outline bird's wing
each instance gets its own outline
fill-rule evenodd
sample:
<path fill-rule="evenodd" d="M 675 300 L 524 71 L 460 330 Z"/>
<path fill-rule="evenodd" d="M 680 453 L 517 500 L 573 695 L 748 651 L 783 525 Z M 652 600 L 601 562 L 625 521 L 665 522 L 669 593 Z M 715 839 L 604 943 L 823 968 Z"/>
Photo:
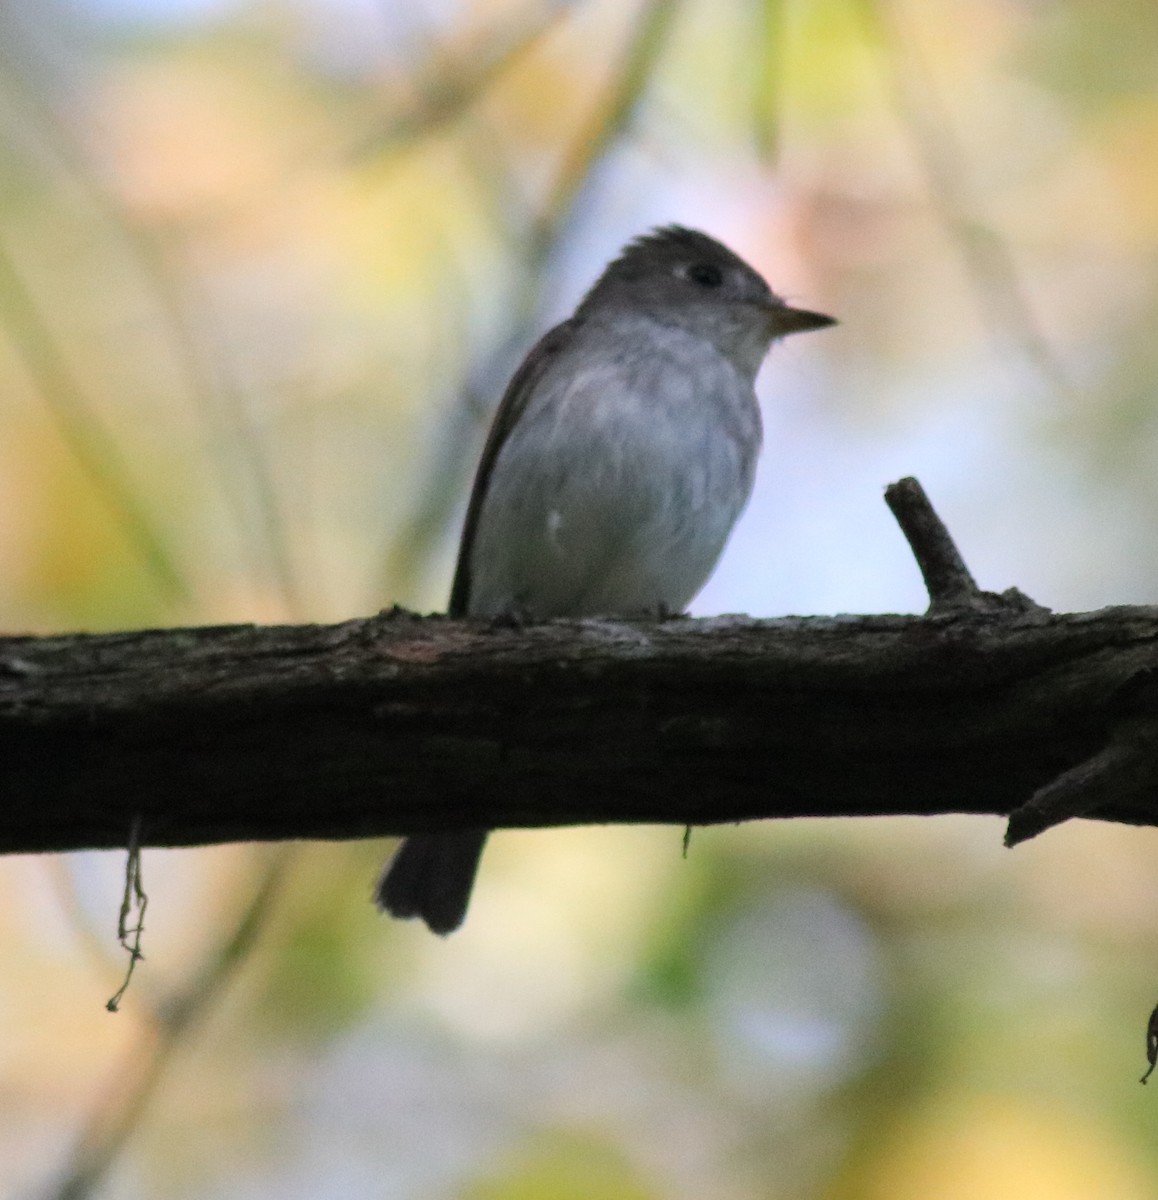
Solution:
<path fill-rule="evenodd" d="M 478 522 L 495 462 L 509 435 L 518 422 L 539 382 L 562 350 L 569 345 L 581 320 L 572 317 L 548 331 L 531 350 L 513 376 L 499 404 L 482 453 L 474 481 L 465 519 L 448 608 L 449 616 L 464 617 L 469 611 L 471 583 L 470 560 Z"/>

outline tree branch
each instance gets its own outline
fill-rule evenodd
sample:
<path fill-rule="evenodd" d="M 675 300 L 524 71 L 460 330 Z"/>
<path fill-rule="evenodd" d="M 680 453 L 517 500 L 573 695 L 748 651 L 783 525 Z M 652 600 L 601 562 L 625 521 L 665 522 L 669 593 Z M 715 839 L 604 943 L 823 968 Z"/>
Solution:
<path fill-rule="evenodd" d="M 886 495 L 925 575 L 932 602 L 926 617 L 591 619 L 522 626 L 512 621 L 470 622 L 393 611 L 332 626 L 220 627 L 0 640 L 0 853 L 312 838 L 357 838 L 464 829 L 648 822 L 696 825 L 769 817 L 1011 812 L 1009 845 L 1076 815 L 1158 825 L 1158 608 L 1113 608 L 1090 614 L 1051 614 L 1013 589 L 999 596 L 980 591 L 916 480 L 892 484 Z"/>
<path fill-rule="evenodd" d="M 1124 719 L 1136 729 L 1158 724 L 1151 677 L 1158 662 L 1158 608 L 1116 608 L 1090 614 L 959 612 L 941 616 L 561 621 L 531 626 L 421 618 L 399 611 L 331 626 L 231 627 L 0 640 L 0 853 L 124 846 L 139 816 L 141 846 L 186 846 L 230 841 L 369 837 L 458 828 L 644 822 L 703 824 L 766 817 L 965 812 L 1007 814 L 1064 773 L 1099 755 Z M 1134 768 L 1099 817 L 1158 825 L 1155 773 Z"/>

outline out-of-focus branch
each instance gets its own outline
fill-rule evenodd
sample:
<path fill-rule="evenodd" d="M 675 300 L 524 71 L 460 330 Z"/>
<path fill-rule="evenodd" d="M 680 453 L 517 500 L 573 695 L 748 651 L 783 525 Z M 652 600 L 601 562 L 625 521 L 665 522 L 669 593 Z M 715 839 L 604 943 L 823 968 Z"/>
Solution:
<path fill-rule="evenodd" d="M 650 0 L 642 8 L 610 82 L 589 123 L 574 140 L 562 160 L 532 236 L 532 265 L 543 261 L 553 252 L 561 229 L 568 220 L 595 168 L 615 144 L 631 127 L 639 106 L 667 44 L 668 35 L 681 7 L 680 0 Z"/>
<path fill-rule="evenodd" d="M 0 327 L 6 332 L 55 424 L 57 430 L 97 492 L 115 514 L 124 533 L 168 599 L 187 600 L 191 593 L 181 570 L 167 548 L 165 540 L 130 485 L 130 472 L 113 438 L 85 396 L 83 387 L 58 347 L 57 341 L 5 244 L 0 237 Z"/>
<path fill-rule="evenodd" d="M 301 615 L 303 603 L 293 564 L 268 445 L 254 412 L 254 401 L 234 376 L 230 351 L 214 310 L 175 238 L 143 230 L 125 213 L 121 224 L 149 278 L 154 298 L 160 306 L 172 344 L 188 378 L 192 398 L 212 446 L 218 473 L 246 546 L 249 560 L 267 571 L 289 614 Z"/>
<path fill-rule="evenodd" d="M 939 214 L 957 244 L 979 298 L 979 314 L 996 346 L 1012 349 L 1056 394 L 1069 395 L 1071 385 L 1055 354 L 1038 327 L 1007 241 L 990 225 L 979 218 L 965 164 L 966 157 L 928 71 L 910 26 L 912 18 L 900 10 L 897 0 L 858 0 L 863 13 L 880 41 L 897 110 L 908 129 Z"/>
<path fill-rule="evenodd" d="M 229 372 L 221 339 L 206 327 L 208 308 L 195 293 L 195 275 L 178 267 L 174 241 L 137 221 L 105 182 L 101 172 L 45 92 L 43 78 L 51 78 L 35 48 L 17 34 L 18 24 L 4 27 L 9 39 L 0 39 L 0 59 L 6 96 L 18 104 L 22 118 L 34 130 L 40 149 L 84 202 L 85 212 L 137 268 L 144 287 L 162 319 L 178 367 L 184 375 L 210 445 L 218 452 L 213 459 L 222 493 L 231 509 L 252 562 L 266 565 L 292 614 L 301 610 L 267 455 L 251 419 L 249 402 Z M 50 392 L 42 392 L 58 425 L 75 452 L 74 439 L 87 437 L 87 425 L 69 408 L 53 404 Z M 130 541 L 135 540 L 134 518 L 113 502 Z M 123 477 L 123 469 L 111 462 L 110 472 Z M 97 455 L 103 442 L 86 450 Z M 177 597 L 185 598 L 188 590 L 183 586 Z M 106 440 L 112 445 L 112 431 L 106 431 Z M 47 320 L 39 320 L 48 334 Z"/>
<path fill-rule="evenodd" d="M 509 303 L 508 333 L 464 384 L 461 401 L 447 416 L 436 440 L 436 460 L 423 475 L 428 482 L 410 517 L 403 524 L 386 557 L 383 577 L 396 588 L 399 581 L 412 579 L 418 563 L 428 561 L 430 548 L 444 531 L 464 490 L 467 465 L 480 438 L 483 415 L 492 411 L 512 366 L 512 350 L 529 345 L 542 320 L 539 311 L 548 264 L 572 225 L 583 190 L 598 165 L 628 131 L 667 42 L 667 36 L 680 7 L 680 0 L 652 0 L 641 9 L 606 91 L 594 107 L 593 116 L 563 156 L 542 208 L 519 242 L 522 253 L 521 283 Z"/>
<path fill-rule="evenodd" d="M 774 161 L 780 144 L 781 105 L 783 96 L 782 81 L 784 76 L 786 27 L 786 0 L 755 0 L 753 52 L 755 68 L 752 97 L 752 128 L 757 151 L 766 164 Z"/>
<path fill-rule="evenodd" d="M 535 0 L 527 9 L 501 19 L 496 28 L 474 36 L 468 45 L 452 52 L 442 49 L 431 55 L 432 68 L 428 76 L 416 83 L 417 98 L 413 104 L 387 117 L 376 131 L 353 149 L 354 158 L 373 156 L 377 159 L 423 140 L 460 117 L 478 104 L 488 90 L 538 46 L 541 40 L 573 6 L 573 0 Z"/>
<path fill-rule="evenodd" d="M 279 849 L 260 873 L 251 897 L 245 902 L 232 928 L 226 933 L 215 950 L 206 955 L 194 979 L 144 1016 L 147 1025 L 143 1036 L 135 1039 L 114 1073 L 102 1102 L 93 1106 L 66 1167 L 59 1174 L 56 1182 L 43 1192 L 43 1200 L 86 1200 L 97 1192 L 120 1153 L 145 1116 L 174 1056 L 198 1021 L 221 996 L 225 985 L 246 959 L 265 923 L 296 851 L 292 846 Z"/>

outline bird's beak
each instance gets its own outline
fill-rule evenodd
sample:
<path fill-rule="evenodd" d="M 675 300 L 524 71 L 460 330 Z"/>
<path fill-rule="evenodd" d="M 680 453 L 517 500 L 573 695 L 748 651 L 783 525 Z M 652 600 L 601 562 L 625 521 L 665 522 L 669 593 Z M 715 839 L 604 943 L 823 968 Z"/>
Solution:
<path fill-rule="evenodd" d="M 837 324 L 836 318 L 821 313 L 785 306 L 776 307 L 773 311 L 778 333 L 783 335 L 820 329 Z"/>

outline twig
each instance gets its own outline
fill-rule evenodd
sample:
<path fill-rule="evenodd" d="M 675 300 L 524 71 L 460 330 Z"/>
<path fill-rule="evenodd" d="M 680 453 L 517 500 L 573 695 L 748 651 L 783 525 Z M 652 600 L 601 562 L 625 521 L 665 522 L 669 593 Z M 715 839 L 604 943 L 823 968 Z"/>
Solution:
<path fill-rule="evenodd" d="M 1096 754 L 1062 774 L 1036 791 L 1030 799 L 1010 814 L 1004 843 L 1011 848 L 1071 818 L 1085 816 L 1103 808 L 1135 799 L 1141 791 L 1152 785 L 1158 754 L 1153 732 L 1143 720 L 1119 726 L 1106 746 Z"/>
<path fill-rule="evenodd" d="M 1149 1068 L 1140 1079 L 1141 1084 L 1146 1084 L 1158 1065 L 1158 1005 L 1152 1012 L 1148 1022 L 1146 1040 L 1146 1051 Z"/>
<path fill-rule="evenodd" d="M 140 834 L 142 821 L 140 814 L 136 814 L 132 821 L 126 859 L 124 890 L 118 923 L 118 939 L 121 945 L 129 954 L 129 961 L 123 981 L 119 989 L 105 1004 L 109 1012 L 119 1012 L 119 1005 L 130 984 L 137 962 L 143 959 L 141 944 L 148 899 L 142 883 Z M 135 925 L 129 926 L 130 916 L 135 908 L 137 916 Z"/>
<path fill-rule="evenodd" d="M 933 508 L 919 482 L 914 477 L 906 477 L 885 488 L 885 499 L 913 552 L 930 598 L 930 611 L 987 607 L 983 599 L 984 595 L 975 582 L 946 527 Z"/>
<path fill-rule="evenodd" d="M 912 477 L 906 477 L 885 488 L 885 499 L 913 551 L 930 597 L 929 615 L 972 612 L 1020 614 L 1049 611 L 1015 588 L 1011 588 L 1000 594 L 981 590 L 976 584 L 946 527 L 935 511 L 918 481 Z"/>

